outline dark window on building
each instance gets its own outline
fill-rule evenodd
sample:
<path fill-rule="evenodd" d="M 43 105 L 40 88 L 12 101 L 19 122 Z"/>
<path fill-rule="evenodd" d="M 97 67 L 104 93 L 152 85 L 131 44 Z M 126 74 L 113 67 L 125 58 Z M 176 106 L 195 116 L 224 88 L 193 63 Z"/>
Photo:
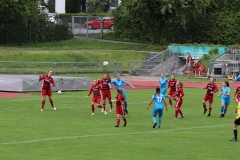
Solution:
<path fill-rule="evenodd" d="M 111 0 L 111 7 L 117 7 L 118 3 L 118 0 Z"/>
<path fill-rule="evenodd" d="M 222 68 L 214 68 L 214 75 L 221 75 L 222 73 Z"/>
<path fill-rule="evenodd" d="M 49 0 L 48 3 L 49 9 L 49 13 L 55 13 L 55 5 L 56 7 L 55 1 L 57 0 Z"/>

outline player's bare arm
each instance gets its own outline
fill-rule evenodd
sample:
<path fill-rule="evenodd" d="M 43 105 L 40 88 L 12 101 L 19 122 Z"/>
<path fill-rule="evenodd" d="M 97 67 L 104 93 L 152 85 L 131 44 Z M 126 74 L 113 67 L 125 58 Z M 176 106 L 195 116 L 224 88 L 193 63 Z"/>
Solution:
<path fill-rule="evenodd" d="M 166 108 L 166 111 L 168 111 L 168 107 L 165 99 L 163 99 L 164 104 Z"/>
<path fill-rule="evenodd" d="M 152 98 L 147 108 L 147 110 L 148 110 L 154 100 L 154 98 Z"/>

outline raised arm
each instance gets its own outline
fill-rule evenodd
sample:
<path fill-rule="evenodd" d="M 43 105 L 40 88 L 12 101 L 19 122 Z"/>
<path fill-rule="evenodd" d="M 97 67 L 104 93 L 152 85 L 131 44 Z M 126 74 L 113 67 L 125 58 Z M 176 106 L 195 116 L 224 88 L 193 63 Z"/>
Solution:
<path fill-rule="evenodd" d="M 108 83 L 109 87 L 112 86 L 110 85 L 116 83 L 114 82 L 116 81 L 112 81 Z"/>
<path fill-rule="evenodd" d="M 43 76 L 39 76 L 39 81 L 43 80 L 44 79 L 46 75 L 41 75 Z"/>
<path fill-rule="evenodd" d="M 240 79 L 240 75 L 239 75 L 232 81 L 235 82 Z"/>
<path fill-rule="evenodd" d="M 127 82 L 123 80 L 122 79 L 122 83 L 128 85 L 126 86 L 131 86 L 132 88 L 136 88 L 134 86 Z"/>

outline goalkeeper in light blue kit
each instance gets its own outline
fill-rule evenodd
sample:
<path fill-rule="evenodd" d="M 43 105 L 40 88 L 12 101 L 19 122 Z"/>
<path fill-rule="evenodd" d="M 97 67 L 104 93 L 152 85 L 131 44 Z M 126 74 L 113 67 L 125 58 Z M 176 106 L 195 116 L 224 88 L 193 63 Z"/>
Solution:
<path fill-rule="evenodd" d="M 156 94 L 153 95 L 151 100 L 147 108 L 148 110 L 149 108 L 153 101 L 154 101 L 153 117 L 152 118 L 154 125 L 153 123 L 153 128 L 155 128 L 157 124 L 156 119 L 157 114 L 158 116 L 158 128 L 160 128 L 162 122 L 163 110 L 164 109 L 163 102 L 165 106 L 167 111 L 168 111 L 168 108 L 165 100 L 165 96 L 164 95 L 160 93 L 160 89 L 158 86 L 156 89 Z"/>
<path fill-rule="evenodd" d="M 111 84 L 114 84 L 116 89 L 120 88 L 121 90 L 122 88 L 123 95 L 125 99 L 124 104 L 125 109 L 124 107 L 124 113 L 127 114 L 128 114 L 128 110 L 127 106 L 128 108 L 127 101 L 127 96 L 123 85 L 125 84 L 125 85 L 133 87 L 131 88 L 135 88 L 134 86 L 120 78 L 120 74 L 118 72 L 116 75 L 116 79 L 115 79 L 112 81 L 108 83 L 108 84 L 111 89 Z"/>
<path fill-rule="evenodd" d="M 166 78 L 164 73 L 161 73 L 161 79 L 160 77 L 159 82 L 161 89 L 161 94 L 165 95 L 166 91 L 167 91 L 167 87 L 168 79 Z"/>

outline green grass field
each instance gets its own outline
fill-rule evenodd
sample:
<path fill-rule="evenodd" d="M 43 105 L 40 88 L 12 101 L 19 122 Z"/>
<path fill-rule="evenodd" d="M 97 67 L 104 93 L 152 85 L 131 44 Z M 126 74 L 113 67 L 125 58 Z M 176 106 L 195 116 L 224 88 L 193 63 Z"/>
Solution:
<path fill-rule="evenodd" d="M 109 113 L 105 115 L 96 108 L 96 114 L 91 117 L 90 103 L 91 99 L 86 99 L 87 91 L 75 92 L 64 92 L 61 94 L 54 93 L 53 97 L 57 111 L 52 110 L 47 100 L 44 112 L 40 112 L 41 97 L 40 93 L 34 93 L 35 96 L 20 98 L 0 99 L 1 106 L 0 117 L 1 124 L 0 149 L 1 150 L 0 159 L 37 160 L 62 160 L 95 159 L 106 160 L 139 159 L 144 160 L 149 159 L 167 159 L 172 160 L 177 159 L 186 160 L 222 160 L 229 159 L 234 160 L 239 158 L 237 153 L 238 143 L 233 143 L 229 141 L 233 136 L 231 125 L 235 116 L 233 113 L 237 103 L 232 101 L 225 118 L 220 119 L 220 98 L 215 97 L 212 116 L 208 117 L 202 114 L 203 112 L 201 102 L 206 90 L 199 89 L 184 89 L 185 95 L 182 110 L 185 115 L 184 119 L 173 120 L 174 114 L 174 108 L 169 108 L 168 112 L 164 111 L 163 121 L 161 129 L 153 129 L 152 114 L 153 105 L 149 111 L 145 109 L 150 100 L 154 90 L 127 90 L 130 114 L 127 117 L 128 123 L 127 127 L 122 127 L 123 121 L 118 129 L 114 127 L 116 121 L 115 112 Z M 112 91 L 112 95 L 115 95 L 115 91 Z M 107 112 L 109 109 L 109 105 L 107 105 Z"/>
<path fill-rule="evenodd" d="M 140 44 L 136 44 L 116 43 L 108 42 L 93 40 L 70 39 L 70 40 L 61 41 L 57 42 L 33 43 L 27 43 L 22 45 L 12 44 L 0 44 L 0 50 L 126 50 L 145 51 L 161 51 L 167 48 L 166 46 L 152 45 Z"/>

